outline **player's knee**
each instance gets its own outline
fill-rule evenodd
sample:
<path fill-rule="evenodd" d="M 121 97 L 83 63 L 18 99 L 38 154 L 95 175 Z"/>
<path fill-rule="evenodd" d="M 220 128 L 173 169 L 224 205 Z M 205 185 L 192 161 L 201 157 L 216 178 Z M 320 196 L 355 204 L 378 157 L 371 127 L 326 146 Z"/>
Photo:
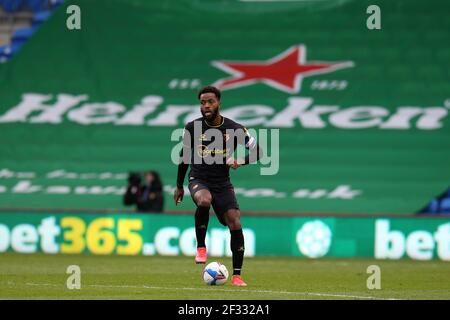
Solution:
<path fill-rule="evenodd" d="M 209 207 L 211 205 L 212 197 L 209 195 L 203 195 L 198 198 L 197 203 L 198 206 Z"/>
<path fill-rule="evenodd" d="M 230 230 L 238 230 L 242 228 L 240 220 L 240 215 L 238 211 L 236 210 L 230 210 L 227 215 L 226 220 L 228 226 Z"/>
<path fill-rule="evenodd" d="M 235 221 L 230 221 L 228 224 L 229 229 L 232 230 L 238 230 L 242 228 L 241 224 L 239 220 L 233 220 Z"/>

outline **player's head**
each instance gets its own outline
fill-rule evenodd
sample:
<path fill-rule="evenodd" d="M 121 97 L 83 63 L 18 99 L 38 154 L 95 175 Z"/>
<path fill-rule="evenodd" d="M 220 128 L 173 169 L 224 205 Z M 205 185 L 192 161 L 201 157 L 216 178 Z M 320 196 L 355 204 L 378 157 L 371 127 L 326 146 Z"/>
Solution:
<path fill-rule="evenodd" d="M 211 121 L 217 117 L 219 113 L 221 93 L 220 90 L 215 87 L 211 86 L 206 86 L 201 89 L 198 94 L 198 98 L 200 102 L 200 107 L 202 115 L 206 120 Z"/>

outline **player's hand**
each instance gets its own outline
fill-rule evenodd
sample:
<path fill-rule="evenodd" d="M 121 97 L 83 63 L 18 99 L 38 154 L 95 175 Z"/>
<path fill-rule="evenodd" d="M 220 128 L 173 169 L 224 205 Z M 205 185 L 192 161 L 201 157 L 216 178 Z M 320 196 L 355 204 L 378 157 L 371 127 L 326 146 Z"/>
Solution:
<path fill-rule="evenodd" d="M 174 194 L 174 200 L 176 205 L 178 205 L 183 200 L 184 192 L 184 188 L 182 188 L 176 187 Z"/>
<path fill-rule="evenodd" d="M 238 162 L 239 161 L 232 159 L 234 158 L 228 158 L 226 164 L 231 168 L 236 169 L 241 166 Z"/>

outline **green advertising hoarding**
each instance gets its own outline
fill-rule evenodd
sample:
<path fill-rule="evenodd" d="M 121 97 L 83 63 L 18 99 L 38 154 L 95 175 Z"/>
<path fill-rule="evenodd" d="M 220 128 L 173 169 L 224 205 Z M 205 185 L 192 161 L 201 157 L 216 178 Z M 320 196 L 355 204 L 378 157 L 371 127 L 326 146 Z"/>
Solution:
<path fill-rule="evenodd" d="M 263 217 L 243 216 L 242 221 L 246 247 L 245 256 L 295 256 L 309 258 L 340 257 L 364 257 L 380 259 L 395 259 L 408 258 L 416 260 L 428 260 L 437 259 L 450 261 L 450 218 L 404 218 L 370 217 L 359 218 L 319 217 Z M 195 229 L 193 227 L 193 217 L 189 215 L 133 214 L 96 214 L 74 213 L 48 214 L 42 213 L 1 213 L 0 218 L 0 252 L 64 254 L 129 255 L 181 255 L 194 256 L 196 251 Z M 211 219 L 206 241 L 210 256 L 230 256 L 229 239 L 229 231 L 218 223 L 215 219 Z"/>

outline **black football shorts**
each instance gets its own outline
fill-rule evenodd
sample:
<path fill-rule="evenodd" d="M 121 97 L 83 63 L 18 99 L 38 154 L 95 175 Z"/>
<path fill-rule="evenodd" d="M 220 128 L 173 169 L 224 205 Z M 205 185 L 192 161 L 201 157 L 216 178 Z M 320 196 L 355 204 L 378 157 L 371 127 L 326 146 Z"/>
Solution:
<path fill-rule="evenodd" d="M 214 182 L 209 183 L 205 180 L 196 178 L 190 179 L 188 187 L 192 198 L 195 204 L 194 198 L 194 194 L 198 191 L 204 189 L 208 189 L 212 196 L 212 206 L 219 221 L 222 225 L 227 226 L 224 218 L 225 213 L 230 209 L 239 209 L 233 186 L 230 181 L 226 181 L 218 183 Z"/>

